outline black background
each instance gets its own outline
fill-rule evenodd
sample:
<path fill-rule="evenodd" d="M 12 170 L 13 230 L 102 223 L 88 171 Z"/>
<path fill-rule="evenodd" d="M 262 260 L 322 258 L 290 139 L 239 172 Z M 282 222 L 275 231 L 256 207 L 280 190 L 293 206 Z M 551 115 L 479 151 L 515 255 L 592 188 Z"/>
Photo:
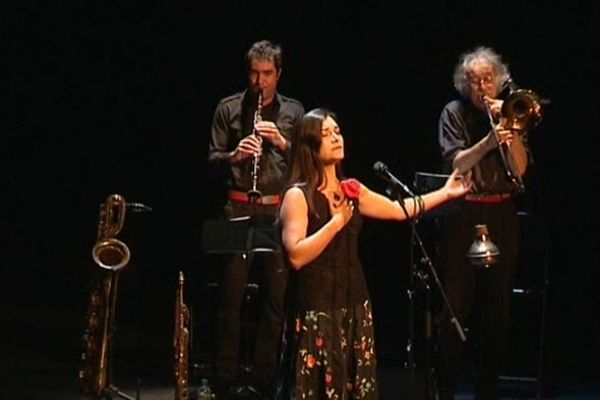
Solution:
<path fill-rule="evenodd" d="M 199 247 L 202 222 L 221 213 L 222 187 L 205 166 L 211 115 L 219 99 L 245 86 L 244 53 L 252 42 L 268 37 L 283 44 L 284 58 L 280 92 L 302 100 L 307 110 L 324 105 L 337 111 L 347 141 L 345 171 L 375 190 L 385 189 L 372 172 L 373 162 L 383 160 L 404 182 L 411 182 L 416 171 L 439 172 L 440 162 L 436 136 L 438 115 L 445 103 L 455 96 L 450 76 L 459 54 L 476 45 L 490 45 L 505 57 L 516 83 L 552 100 L 540 126 L 529 135 L 534 153 L 533 178 L 519 204 L 543 224 L 550 246 L 550 299 L 548 336 L 552 364 L 566 374 L 593 376 L 599 351 L 598 272 L 599 219 L 595 193 L 599 188 L 597 108 L 600 6 L 576 1 L 563 5 L 524 2 L 518 5 L 484 6 L 471 1 L 459 6 L 448 4 L 365 2 L 223 2 L 216 4 L 177 5 L 164 2 L 8 2 L 0 18 L 3 26 L 2 77 L 0 199 L 3 343 L 5 368 L 21 367 L 28 355 L 40 361 L 40 369 L 60 358 L 76 364 L 86 302 L 86 286 L 93 268 L 89 254 L 96 237 L 97 206 L 111 192 L 151 205 L 153 212 L 128 216 L 124 236 L 132 246 L 135 289 L 120 288 L 122 294 L 149 316 L 143 329 L 156 353 L 170 356 L 172 316 L 176 271 L 181 269 L 200 274 L 212 266 Z M 410 225 L 368 221 L 364 229 L 361 252 L 374 299 L 382 359 L 403 360 L 406 334 Z"/>

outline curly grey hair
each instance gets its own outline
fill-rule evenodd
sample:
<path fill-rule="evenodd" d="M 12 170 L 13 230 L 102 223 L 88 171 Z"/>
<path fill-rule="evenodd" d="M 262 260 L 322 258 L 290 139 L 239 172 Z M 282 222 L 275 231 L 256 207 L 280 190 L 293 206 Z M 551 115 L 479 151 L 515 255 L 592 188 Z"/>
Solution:
<path fill-rule="evenodd" d="M 472 50 L 466 52 L 461 55 L 454 71 L 453 80 L 455 89 L 464 97 L 468 97 L 470 89 L 467 73 L 470 69 L 472 63 L 476 61 L 483 61 L 492 65 L 496 73 L 496 87 L 499 91 L 503 84 L 509 80 L 510 76 L 508 65 L 503 61 L 501 56 L 496 51 L 489 47 L 479 46 Z"/>

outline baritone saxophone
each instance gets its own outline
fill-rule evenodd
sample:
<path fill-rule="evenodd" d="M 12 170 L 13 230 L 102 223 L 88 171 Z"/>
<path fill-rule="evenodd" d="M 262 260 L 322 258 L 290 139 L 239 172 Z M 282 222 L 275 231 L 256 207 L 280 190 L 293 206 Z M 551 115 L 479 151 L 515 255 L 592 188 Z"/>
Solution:
<path fill-rule="evenodd" d="M 91 394 L 97 397 L 102 396 L 110 382 L 109 376 L 110 370 L 110 347 L 114 328 L 119 271 L 129 264 L 130 251 L 127 245 L 116 238 L 123 227 L 126 210 L 126 203 L 124 198 L 116 193 L 107 197 L 105 201 L 100 207 L 97 230 L 97 238 L 92 250 L 92 258 L 101 269 L 94 272 L 90 292 L 90 299 L 86 315 L 86 326 L 83 338 L 83 347 L 79 372 L 79 377 L 82 393 Z"/>

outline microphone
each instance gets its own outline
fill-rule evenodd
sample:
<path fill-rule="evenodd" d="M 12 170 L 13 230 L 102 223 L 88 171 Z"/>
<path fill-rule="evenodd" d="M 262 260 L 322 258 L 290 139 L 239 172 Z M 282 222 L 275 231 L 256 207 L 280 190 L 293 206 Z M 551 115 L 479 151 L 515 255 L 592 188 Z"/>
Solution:
<path fill-rule="evenodd" d="M 389 184 L 396 189 L 400 188 L 411 197 L 415 197 L 414 193 L 402 182 L 391 173 L 388 168 L 384 163 L 378 161 L 374 164 L 373 168 L 377 176 L 381 178 Z"/>
<path fill-rule="evenodd" d="M 127 202 L 126 205 L 131 211 L 135 213 L 146 212 L 152 211 L 152 208 L 142 203 L 136 202 Z"/>

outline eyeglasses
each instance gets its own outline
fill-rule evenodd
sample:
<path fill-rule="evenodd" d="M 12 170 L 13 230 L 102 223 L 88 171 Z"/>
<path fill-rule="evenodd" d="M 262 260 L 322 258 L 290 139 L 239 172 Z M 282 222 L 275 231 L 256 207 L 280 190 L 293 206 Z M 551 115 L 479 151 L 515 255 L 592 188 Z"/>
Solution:
<path fill-rule="evenodd" d="M 480 85 L 485 86 L 489 86 L 493 84 L 495 80 L 495 79 L 494 75 L 489 74 L 482 77 L 472 76 L 467 76 L 467 80 L 471 86 L 476 87 Z"/>

